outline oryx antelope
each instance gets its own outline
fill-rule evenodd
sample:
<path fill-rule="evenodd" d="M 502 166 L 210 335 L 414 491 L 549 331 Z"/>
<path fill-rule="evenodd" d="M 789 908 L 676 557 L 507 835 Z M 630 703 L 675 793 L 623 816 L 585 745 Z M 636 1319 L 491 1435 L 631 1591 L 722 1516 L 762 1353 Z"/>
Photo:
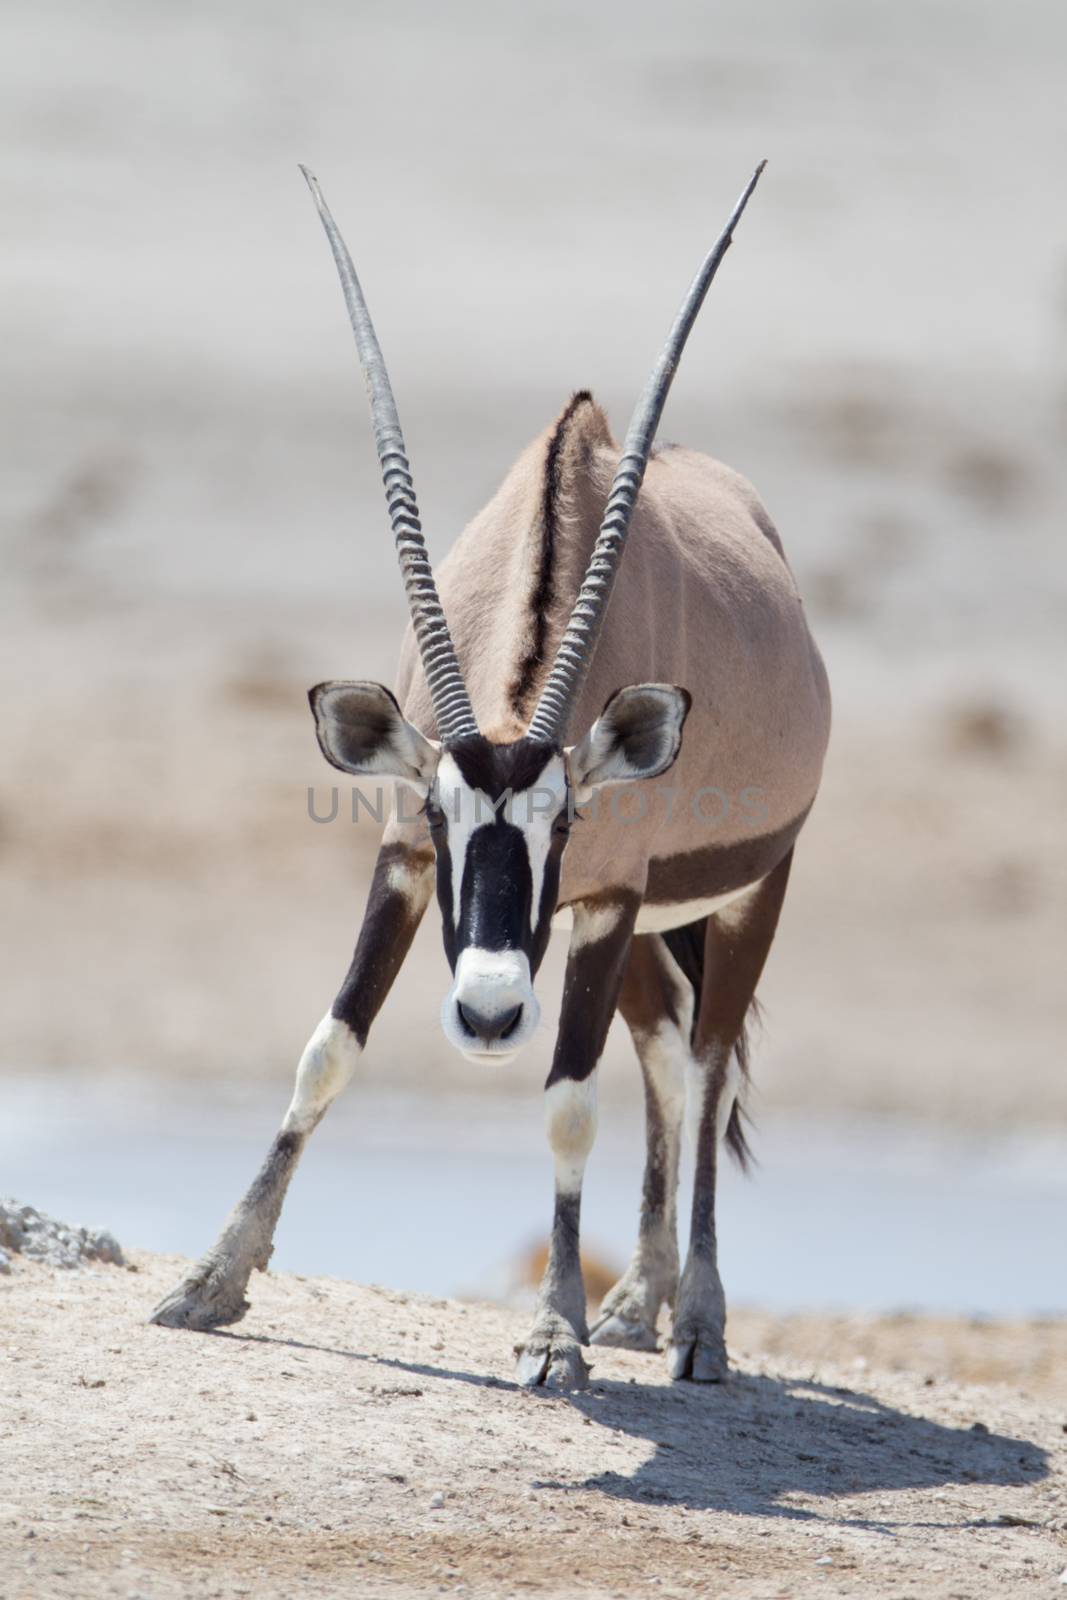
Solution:
<path fill-rule="evenodd" d="M 492 501 L 462 534 L 435 580 L 425 551 L 412 480 L 387 371 L 351 259 L 313 177 L 305 171 L 335 258 L 370 399 L 377 448 L 412 621 L 402 651 L 396 695 L 374 682 L 328 681 L 310 691 L 317 733 L 325 758 L 347 774 L 395 777 L 423 797 L 421 814 L 387 825 L 354 958 L 336 999 L 303 1051 L 289 1109 L 260 1171 L 212 1249 L 153 1314 L 158 1323 L 202 1329 L 240 1319 L 252 1269 L 266 1269 L 284 1194 L 309 1135 L 351 1077 L 436 884 L 451 983 L 441 1009 L 445 1035 L 468 1059 L 502 1063 L 528 1041 L 539 1021 L 533 985 L 555 918 L 572 924 L 559 1030 L 545 1094 L 548 1138 L 556 1169 L 551 1245 L 533 1324 L 518 1352 L 521 1382 L 569 1388 L 586 1381 L 583 1343 L 654 1349 L 662 1302 L 674 1310 L 667 1363 L 674 1379 L 718 1380 L 725 1373 L 724 1298 L 716 1261 L 715 1184 L 720 1142 L 744 1156 L 740 1109 L 746 1063 L 744 1022 L 781 912 L 795 840 L 816 795 L 830 722 L 828 683 L 774 525 L 748 482 L 698 451 L 652 445 L 678 358 L 761 169 L 757 170 L 693 283 L 636 409 L 621 455 L 592 396 L 580 392 L 517 461 Z M 636 1252 L 589 1330 L 579 1256 L 580 1187 L 596 1124 L 596 1069 L 616 1007 L 629 1025 L 645 1077 L 647 1150 Z M 679 1275 L 675 1197 L 683 1110 L 696 1152 L 688 1257 Z M 638 782 L 625 807 L 597 804 L 599 791 Z"/>

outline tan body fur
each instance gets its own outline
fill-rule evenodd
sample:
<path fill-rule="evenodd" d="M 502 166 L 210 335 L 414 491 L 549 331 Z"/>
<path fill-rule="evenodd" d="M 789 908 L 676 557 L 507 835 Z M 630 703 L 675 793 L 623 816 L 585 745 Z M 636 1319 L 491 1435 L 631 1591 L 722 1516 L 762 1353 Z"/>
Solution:
<path fill-rule="evenodd" d="M 644 785 L 644 817 L 622 823 L 641 808 L 628 797 L 576 827 L 564 858 L 560 906 L 595 895 L 607 885 L 632 889 L 652 903 L 693 902 L 762 878 L 788 850 L 816 794 L 829 733 L 830 699 L 827 678 L 777 533 L 753 488 L 739 474 L 700 452 L 670 446 L 650 459 L 608 613 L 567 741 L 589 728 L 614 690 L 636 681 L 672 682 L 689 690 L 693 701 L 679 757 L 671 772 Z M 467 526 L 438 572 L 440 592 L 479 725 L 493 740 L 517 739 L 524 731 L 587 565 L 619 454 L 602 412 L 589 397 L 577 396 L 558 421 L 523 452 L 486 508 Z M 429 736 L 435 732 L 431 703 L 410 627 L 402 651 L 396 691 L 408 719 Z M 519 668 L 535 641 L 537 593 L 547 597 L 540 665 L 522 686 Z M 725 793 L 729 812 L 720 820 L 722 802 L 705 787 Z"/>

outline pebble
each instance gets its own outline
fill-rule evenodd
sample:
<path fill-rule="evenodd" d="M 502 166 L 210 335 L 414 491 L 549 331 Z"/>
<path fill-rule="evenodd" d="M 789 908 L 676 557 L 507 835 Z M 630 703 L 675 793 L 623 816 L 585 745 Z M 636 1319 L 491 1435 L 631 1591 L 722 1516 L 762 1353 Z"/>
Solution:
<path fill-rule="evenodd" d="M 833 1564 L 833 1557 L 826 1555 L 816 1558 L 814 1565 L 828 1566 Z"/>
<path fill-rule="evenodd" d="M 443 1508 L 445 1504 L 445 1497 L 442 1491 L 437 1491 L 432 1494 L 429 1503 L 429 1510 L 438 1510 Z"/>

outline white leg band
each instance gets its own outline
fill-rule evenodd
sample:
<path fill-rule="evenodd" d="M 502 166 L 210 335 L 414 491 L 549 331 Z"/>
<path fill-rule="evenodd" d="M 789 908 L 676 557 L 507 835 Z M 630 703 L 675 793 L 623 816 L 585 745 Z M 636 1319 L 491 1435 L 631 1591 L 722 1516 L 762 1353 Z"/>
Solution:
<path fill-rule="evenodd" d="M 305 1048 L 298 1067 L 293 1097 L 282 1126 L 284 1131 L 309 1132 L 332 1101 L 346 1086 L 351 1078 L 361 1053 L 355 1034 L 345 1022 L 327 1014 L 319 1024 Z"/>

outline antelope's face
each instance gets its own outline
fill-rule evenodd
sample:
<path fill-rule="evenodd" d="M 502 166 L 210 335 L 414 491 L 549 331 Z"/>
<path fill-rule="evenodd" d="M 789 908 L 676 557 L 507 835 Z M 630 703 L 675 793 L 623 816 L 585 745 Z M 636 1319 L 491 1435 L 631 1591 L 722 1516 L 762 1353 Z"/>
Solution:
<path fill-rule="evenodd" d="M 686 691 L 668 685 L 644 684 L 617 691 L 582 742 L 566 751 L 528 736 L 510 743 L 495 743 L 476 732 L 442 745 L 424 737 L 404 717 L 390 691 L 373 683 L 331 682 L 317 686 L 310 694 L 321 749 L 332 764 L 353 775 L 393 777 L 419 792 L 436 854 L 436 877 L 444 944 L 454 980 L 442 1004 L 442 1024 L 449 1041 L 471 1059 L 509 1058 L 531 1038 L 540 1017 L 532 981 L 543 959 L 559 894 L 560 872 L 576 806 L 585 802 L 601 787 L 656 777 L 676 760 L 690 700 Z"/>

